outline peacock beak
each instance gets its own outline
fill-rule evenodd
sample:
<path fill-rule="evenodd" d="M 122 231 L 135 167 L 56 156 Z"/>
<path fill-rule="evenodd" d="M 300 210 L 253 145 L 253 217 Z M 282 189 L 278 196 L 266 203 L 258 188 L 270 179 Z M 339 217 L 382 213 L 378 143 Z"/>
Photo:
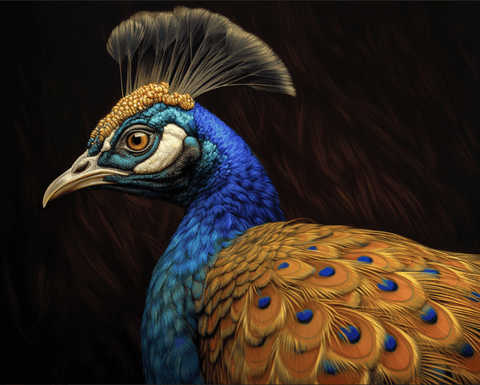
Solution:
<path fill-rule="evenodd" d="M 97 163 L 99 156 L 91 157 L 88 156 L 88 150 L 74 162 L 71 168 L 66 171 L 52 182 L 46 190 L 43 199 L 43 206 L 44 208 L 49 201 L 77 190 L 96 185 L 113 184 L 113 182 L 105 181 L 104 178 L 110 175 L 118 175 L 125 176 L 130 174 L 127 172 L 121 171 L 114 169 L 99 167 Z"/>

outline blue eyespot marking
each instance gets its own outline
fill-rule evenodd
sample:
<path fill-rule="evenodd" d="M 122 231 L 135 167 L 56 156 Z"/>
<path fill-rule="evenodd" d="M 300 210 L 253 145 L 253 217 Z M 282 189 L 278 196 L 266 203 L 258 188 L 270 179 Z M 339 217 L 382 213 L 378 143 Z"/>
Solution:
<path fill-rule="evenodd" d="M 388 352 L 393 352 L 396 350 L 397 346 L 397 344 L 395 338 L 392 336 L 387 334 L 385 340 L 385 350 Z"/>
<path fill-rule="evenodd" d="M 325 268 L 321 270 L 318 274 L 320 276 L 325 277 L 329 277 L 334 275 L 335 274 L 335 270 L 333 268 L 329 267 L 325 267 Z"/>
<path fill-rule="evenodd" d="M 425 322 L 429 323 L 430 324 L 434 324 L 437 322 L 438 318 L 436 311 L 429 305 L 426 305 L 422 310 L 423 314 L 421 315 L 421 319 Z"/>
<path fill-rule="evenodd" d="M 308 324 L 313 318 L 313 312 L 309 309 L 307 309 L 297 313 L 297 318 L 300 323 L 304 324 Z"/>
<path fill-rule="evenodd" d="M 259 299 L 258 304 L 259 308 L 263 310 L 264 309 L 268 308 L 270 304 L 271 300 L 272 299 L 268 296 L 267 296 Z"/>
<path fill-rule="evenodd" d="M 317 250 L 316 246 L 312 246 L 307 249 L 311 250 Z"/>
<path fill-rule="evenodd" d="M 459 352 L 463 357 L 468 358 L 472 357 L 474 353 L 473 347 L 468 343 L 467 343 L 461 347 Z"/>
<path fill-rule="evenodd" d="M 383 291 L 395 291 L 398 289 L 398 285 L 393 281 L 391 280 L 383 279 L 383 283 L 377 285 L 378 288 Z"/>
<path fill-rule="evenodd" d="M 423 270 L 423 272 L 431 274 L 435 274 L 438 275 L 440 274 L 438 270 L 434 269 L 427 268 Z"/>
<path fill-rule="evenodd" d="M 358 261 L 366 263 L 372 263 L 372 261 L 373 261 L 371 257 L 365 256 L 361 256 L 357 258 L 357 262 Z"/>
<path fill-rule="evenodd" d="M 350 343 L 354 344 L 358 342 L 359 341 L 361 336 L 359 330 L 355 327 L 351 325 L 349 325 L 348 329 L 347 329 L 343 327 L 340 328 L 341 330 L 345 335 L 348 339 Z M 345 342 L 345 338 L 342 333 L 339 332 L 338 334 L 343 342 L 344 340 Z"/>
<path fill-rule="evenodd" d="M 278 269 L 283 269 L 289 267 L 289 264 L 285 262 L 281 264 L 278 266 Z"/>
<path fill-rule="evenodd" d="M 330 361 L 326 360 L 324 361 L 323 362 L 323 370 L 327 373 L 333 375 L 337 373 L 337 369 L 336 368 Z"/>

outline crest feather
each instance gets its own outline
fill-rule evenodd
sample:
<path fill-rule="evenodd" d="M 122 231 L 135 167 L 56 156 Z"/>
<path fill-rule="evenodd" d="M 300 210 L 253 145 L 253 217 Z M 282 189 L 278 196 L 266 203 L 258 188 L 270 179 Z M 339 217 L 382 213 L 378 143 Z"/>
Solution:
<path fill-rule="evenodd" d="M 247 85 L 256 89 L 284 93 L 295 97 L 295 90 L 289 73 L 284 64 L 267 44 L 254 35 L 246 32 L 225 17 L 202 9 L 190 9 L 183 7 L 176 7 L 173 12 L 140 12 L 123 22 L 113 30 L 107 44 L 107 49 L 111 56 L 119 63 L 121 72 L 122 62 L 127 56 L 127 70 L 126 93 L 130 93 L 145 84 L 167 82 L 172 93 L 188 94 L 193 98 L 215 88 L 234 85 Z M 132 85 L 132 66 L 136 56 L 136 71 Z"/>

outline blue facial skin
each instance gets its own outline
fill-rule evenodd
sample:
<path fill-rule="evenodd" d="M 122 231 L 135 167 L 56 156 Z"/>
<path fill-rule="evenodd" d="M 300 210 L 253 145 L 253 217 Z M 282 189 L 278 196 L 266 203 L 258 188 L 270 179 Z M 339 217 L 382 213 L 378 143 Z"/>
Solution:
<path fill-rule="evenodd" d="M 185 216 L 164 253 L 160 258 L 153 272 L 147 295 L 141 330 L 141 343 L 145 376 L 148 383 L 204 383 L 197 352 L 198 340 L 197 321 L 193 300 L 200 297 L 204 288 L 205 268 L 214 264 L 218 250 L 229 245 L 230 241 L 252 227 L 274 221 L 284 221 L 277 193 L 265 170 L 243 140 L 238 135 L 215 116 L 197 104 L 192 110 L 187 111 L 160 103 L 126 120 L 117 131 L 111 141 L 111 149 L 100 154 L 98 161 L 99 166 L 133 172 L 129 176 L 109 176 L 104 179 L 114 183 L 102 187 L 151 198 L 161 199 L 178 205 L 184 210 Z M 173 164 L 157 174 L 134 174 L 133 168 L 153 155 L 160 142 L 164 126 L 172 122 L 187 132 L 182 153 Z M 122 146 L 125 136 L 133 125 L 147 126 L 156 136 L 153 143 L 146 153 L 134 156 Z M 102 144 L 90 143 L 89 156 L 98 155 Z"/>

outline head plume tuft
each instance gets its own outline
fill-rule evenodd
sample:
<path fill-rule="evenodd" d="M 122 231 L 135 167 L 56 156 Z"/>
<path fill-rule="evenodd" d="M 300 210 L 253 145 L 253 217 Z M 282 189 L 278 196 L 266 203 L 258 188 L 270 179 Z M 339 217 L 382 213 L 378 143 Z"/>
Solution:
<path fill-rule="evenodd" d="M 183 7 L 176 7 L 173 12 L 141 12 L 137 13 L 114 29 L 107 43 L 108 52 L 119 63 L 121 71 L 122 61 L 127 57 L 127 70 L 126 93 L 130 93 L 135 89 L 147 84 L 165 82 L 169 84 L 171 92 L 189 95 L 194 98 L 210 90 L 230 85 L 247 85 L 257 89 L 283 93 L 294 96 L 295 90 L 289 73 L 284 64 L 267 44 L 252 34 L 248 33 L 225 17 L 202 9 L 190 9 Z M 136 72 L 132 85 L 132 66 L 136 56 Z"/>

